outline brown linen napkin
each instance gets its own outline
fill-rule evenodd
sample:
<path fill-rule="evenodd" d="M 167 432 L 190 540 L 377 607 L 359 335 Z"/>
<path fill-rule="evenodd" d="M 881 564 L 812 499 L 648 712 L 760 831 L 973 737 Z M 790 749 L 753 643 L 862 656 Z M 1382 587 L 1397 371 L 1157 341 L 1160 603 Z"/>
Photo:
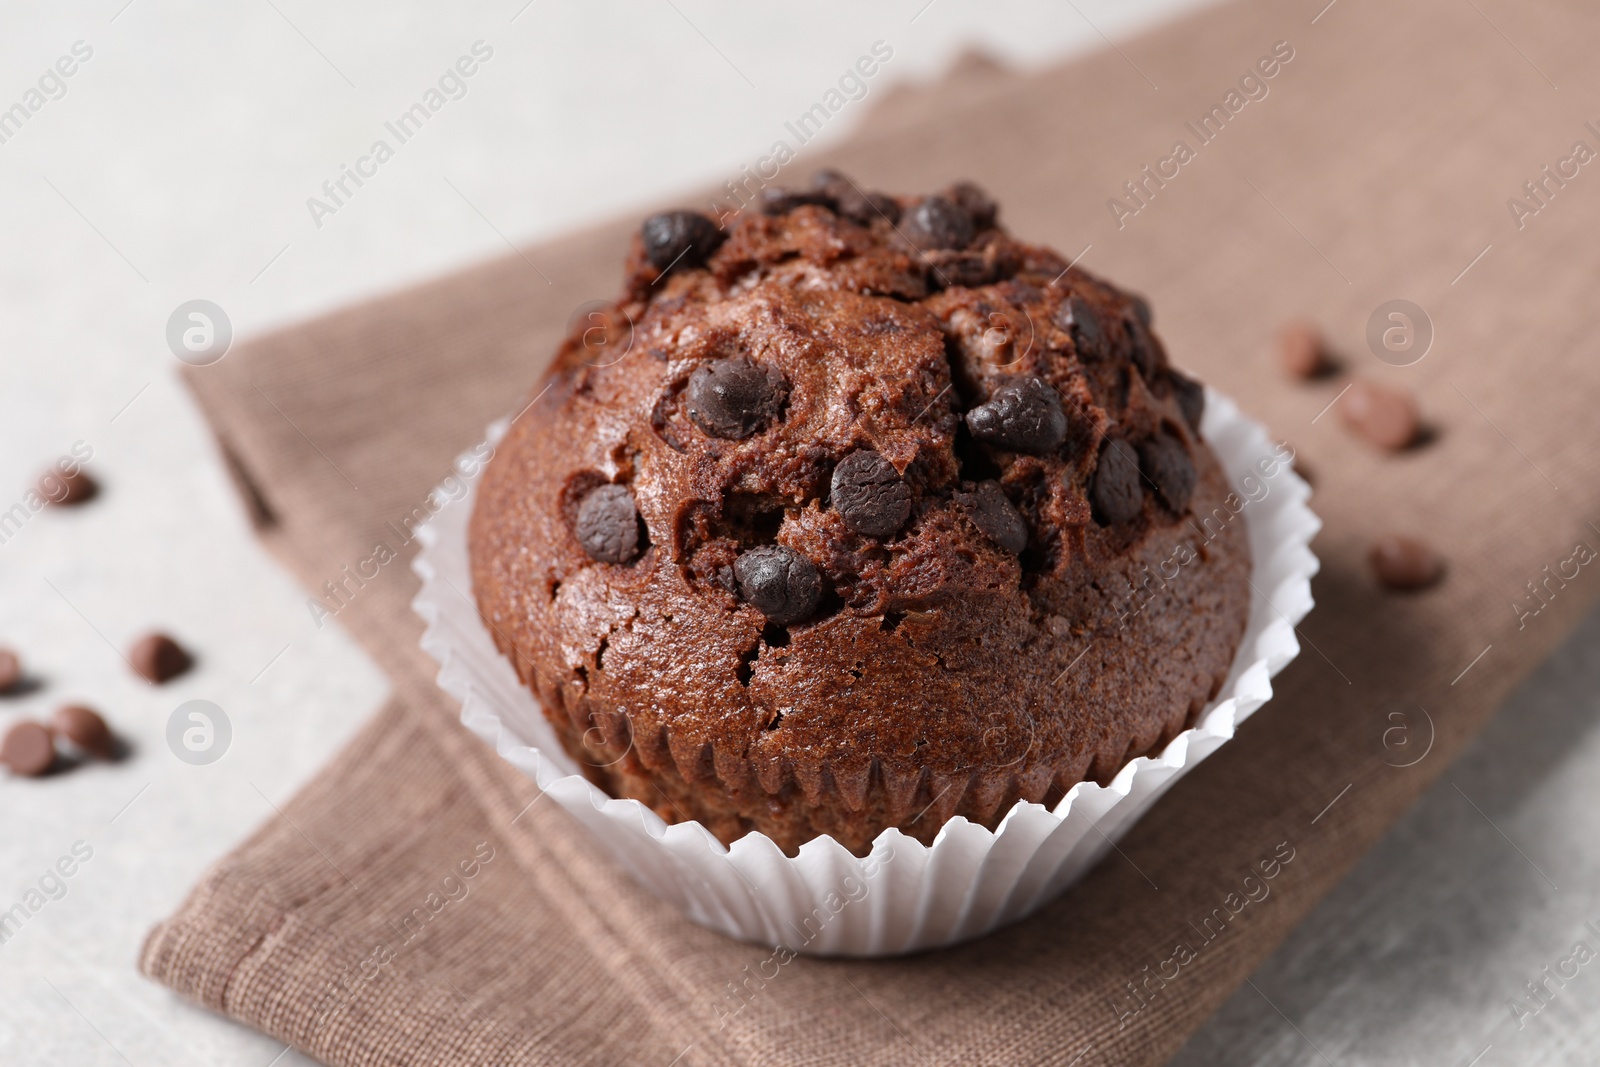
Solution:
<path fill-rule="evenodd" d="M 1317 475 L 1323 567 L 1300 658 L 1277 680 L 1277 697 L 1149 814 L 1087 880 L 1032 919 L 967 946 L 895 961 L 766 963 L 771 951 L 700 930 L 621 876 L 567 817 L 456 723 L 457 710 L 437 691 L 408 602 L 417 585 L 401 560 L 350 579 L 380 544 L 409 555 L 405 532 L 452 461 L 532 383 L 574 308 L 615 291 L 631 218 L 255 341 L 189 378 L 269 543 L 313 591 L 332 581 L 347 590 L 336 620 L 357 634 L 393 679 L 394 698 L 307 790 L 217 867 L 145 945 L 142 969 L 181 993 L 335 1064 L 1150 1064 L 1166 1059 L 1456 755 L 1508 693 L 1595 603 L 1600 573 L 1573 561 L 1575 544 L 1600 545 L 1593 408 L 1600 389 L 1591 280 L 1600 275 L 1600 180 L 1587 165 L 1560 183 L 1543 179 L 1580 139 L 1599 149 L 1597 73 L 1586 52 L 1598 19 L 1577 5 L 1525 4 L 1507 38 L 1473 7 L 1435 1 L 1381 5 L 1230 3 L 1065 67 L 1024 76 L 980 72 L 893 102 L 837 150 L 792 164 L 786 181 L 829 162 L 878 187 L 914 191 L 967 175 L 992 188 L 1016 232 L 1048 243 L 1152 297 L 1169 351 L 1296 445 Z M 1287 385 L 1270 357 L 1270 337 L 1287 316 L 1321 321 L 1355 374 L 1416 390 L 1434 439 L 1388 457 L 1342 431 L 1336 397 L 1345 382 Z M 1426 534 L 1451 560 L 1441 587 L 1408 597 L 1379 591 L 1364 558 L 1371 537 L 1390 530 Z M 1430 353 L 1413 367 L 1386 367 L 1365 350 L 1371 311 L 1395 297 L 1422 304 L 1436 329 Z M 1263 901 L 1239 903 L 1255 864 L 1291 850 Z M 1279 41 L 1294 51 L 1270 81 L 1239 82 Z M 1182 138 L 1194 156 L 1160 184 L 1144 175 Z M 1519 230 L 1506 203 L 1514 195 L 1539 209 Z M 1214 106 L 1224 109 L 1205 143 L 1193 131 Z M 1112 196 L 1138 211 L 1113 221 Z M 1123 188 L 1144 181 L 1142 205 Z"/>

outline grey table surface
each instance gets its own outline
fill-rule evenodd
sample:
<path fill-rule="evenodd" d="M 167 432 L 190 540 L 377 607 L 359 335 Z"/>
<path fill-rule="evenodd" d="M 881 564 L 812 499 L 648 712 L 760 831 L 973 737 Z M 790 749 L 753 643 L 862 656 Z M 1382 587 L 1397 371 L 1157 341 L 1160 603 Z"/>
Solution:
<path fill-rule="evenodd" d="M 296 584 L 254 543 L 167 347 L 166 324 L 180 303 L 202 297 L 223 307 L 236 335 L 250 335 L 731 174 L 766 150 L 787 117 L 805 110 L 877 39 L 896 51 L 866 92 L 934 75 L 974 43 L 1023 66 L 1060 60 L 1195 4 L 1190 0 L 964 3 L 903 0 L 868 7 L 839 0 L 730 8 L 707 0 L 561 5 L 542 0 L 434 4 L 252 0 L 223 8 L 154 0 L 31 0 L 0 8 L 0 111 L 25 100 L 31 115 L 0 143 L 0 512 L 21 499 L 38 471 L 78 445 L 105 491 L 90 507 L 39 512 L 0 541 L 0 642 L 22 652 L 36 685 L 0 702 L 0 726 L 74 699 L 100 706 L 132 745 L 131 758 L 31 782 L 0 777 L 0 912 L 30 898 L 42 904 L 0 943 L 0 1063 L 286 1065 L 309 1062 L 274 1041 L 187 1005 L 134 972 L 139 941 L 215 860 L 296 791 L 385 696 L 385 680 L 338 626 L 315 629 Z M 1600 1026 L 1600 967 L 1585 967 L 1520 1028 L 1506 1003 L 1596 923 L 1600 668 L 1597 618 L 1505 709 L 1485 737 L 1179 1056 L 1179 1063 L 1468 1063 L 1583 1063 Z M 307 203 L 478 41 L 493 51 L 433 121 L 330 214 L 314 217 Z M 180 762 L 165 740 L 172 713 L 191 698 L 215 702 L 232 725 L 227 755 L 207 767 Z M 148 627 L 165 627 L 200 653 L 197 670 L 159 690 L 132 679 L 121 652 Z M 44 76 L 79 45 L 71 78 Z"/>

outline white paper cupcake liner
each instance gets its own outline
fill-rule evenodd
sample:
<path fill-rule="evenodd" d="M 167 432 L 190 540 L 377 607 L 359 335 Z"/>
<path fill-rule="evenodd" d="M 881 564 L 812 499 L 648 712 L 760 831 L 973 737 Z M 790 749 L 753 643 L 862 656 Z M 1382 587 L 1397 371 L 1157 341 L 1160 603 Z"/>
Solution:
<path fill-rule="evenodd" d="M 611 798 L 585 778 L 556 737 L 530 690 L 521 684 L 478 616 L 472 593 L 466 534 L 477 486 L 475 477 L 421 529 L 413 567 L 424 582 L 412 605 L 427 623 L 421 646 L 441 664 L 437 682 L 462 703 L 462 721 L 591 831 L 638 882 L 685 911 L 693 920 L 739 939 L 812 955 L 870 957 L 900 954 L 968 940 L 1029 914 L 1087 872 L 1178 777 L 1231 738 L 1237 725 L 1272 696 L 1270 679 L 1299 653 L 1294 627 L 1312 607 L 1310 580 L 1319 566 L 1308 545 L 1321 524 L 1309 508 L 1310 487 L 1285 464 L 1265 478 L 1256 464 L 1275 456 L 1274 442 L 1227 398 L 1208 390 L 1202 431 L 1241 498 L 1253 562 L 1254 591 L 1246 630 L 1226 682 L 1192 727 L 1176 736 L 1158 756 L 1134 758 L 1105 786 L 1079 782 L 1054 808 L 1018 801 L 993 832 L 958 816 L 945 825 L 930 846 L 892 829 L 880 834 L 868 856 L 859 859 L 830 837 L 815 838 L 789 858 L 764 834 L 752 833 L 725 847 L 699 822 L 668 824 L 638 800 Z M 490 428 L 488 439 L 497 443 L 507 423 Z"/>

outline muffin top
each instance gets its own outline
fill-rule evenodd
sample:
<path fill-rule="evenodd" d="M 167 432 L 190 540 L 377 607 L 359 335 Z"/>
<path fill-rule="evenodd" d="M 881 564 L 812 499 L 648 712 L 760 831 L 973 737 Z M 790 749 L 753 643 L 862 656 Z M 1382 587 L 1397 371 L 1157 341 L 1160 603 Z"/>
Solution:
<path fill-rule="evenodd" d="M 577 324 L 529 407 L 514 421 L 481 485 L 470 541 L 481 613 L 545 700 L 562 699 L 577 721 L 620 721 L 640 753 L 668 752 L 686 779 L 716 776 L 729 789 L 865 792 L 869 775 L 955 774 L 997 766 L 1047 781 L 1113 743 L 1119 761 L 1154 693 L 1167 686 L 1183 706 L 1207 696 L 1219 669 L 1194 647 L 1170 657 L 1163 634 L 1192 641 L 1193 619 L 1130 627 L 1135 566 L 1170 554 L 1199 489 L 1208 508 L 1226 492 L 1217 462 L 1199 438 L 1202 387 L 1170 367 L 1145 302 L 1000 229 L 995 202 L 968 182 L 925 197 L 888 197 L 826 171 L 804 192 L 767 191 L 761 205 L 719 225 L 692 211 L 651 216 L 632 242 L 621 299 Z M 1232 619 L 1217 642 L 1238 641 Z M 1208 658 L 1228 667 L 1232 646 Z"/>

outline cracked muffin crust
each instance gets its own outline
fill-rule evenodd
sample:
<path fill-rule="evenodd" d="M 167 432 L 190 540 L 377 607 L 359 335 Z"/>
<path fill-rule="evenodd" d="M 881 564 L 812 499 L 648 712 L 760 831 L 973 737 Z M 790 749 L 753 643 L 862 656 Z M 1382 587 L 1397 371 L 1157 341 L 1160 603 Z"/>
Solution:
<path fill-rule="evenodd" d="M 645 221 L 629 255 L 624 293 L 598 325 L 572 334 L 484 472 L 468 542 L 479 611 L 573 756 L 611 796 L 638 798 L 669 822 L 698 819 L 725 843 L 760 830 L 788 854 L 825 833 L 859 854 L 890 826 L 928 843 L 956 815 L 992 828 L 1018 800 L 1052 804 L 1081 779 L 1102 780 L 1185 729 L 1224 681 L 1247 622 L 1250 559 L 1242 522 L 1201 527 L 1230 493 L 1218 461 L 1199 435 L 1202 387 L 1170 367 L 1144 302 L 1001 230 L 994 201 L 966 182 L 929 197 L 887 197 L 826 171 L 805 192 L 769 191 L 760 214 L 745 212 L 722 228 L 695 212 L 667 212 Z"/>

